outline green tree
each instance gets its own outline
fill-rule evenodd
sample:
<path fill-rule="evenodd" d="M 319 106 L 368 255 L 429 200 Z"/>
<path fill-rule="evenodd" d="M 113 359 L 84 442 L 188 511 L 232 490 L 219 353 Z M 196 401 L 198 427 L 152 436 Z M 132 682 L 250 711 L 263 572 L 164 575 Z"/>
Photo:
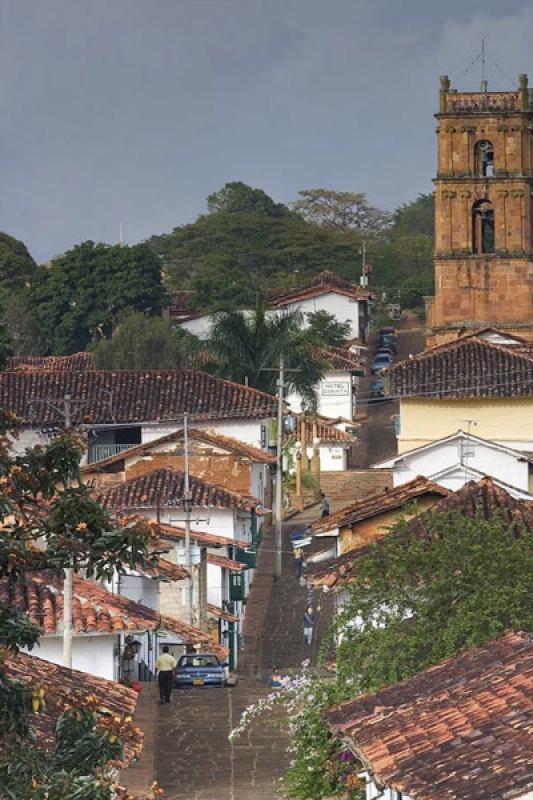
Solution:
<path fill-rule="evenodd" d="M 12 433 L 13 419 L 8 415 L 1 415 L 0 474 L 1 478 L 0 513 L 2 521 L 2 536 L 0 540 L 0 577 L 16 586 L 27 570 L 49 569 L 61 574 L 68 566 L 88 577 L 110 578 L 116 569 L 133 568 L 139 561 L 148 565 L 154 562 L 149 554 L 150 532 L 148 523 L 125 522 L 122 528 L 93 500 L 88 490 L 79 480 L 80 444 L 68 436 L 60 436 L 47 447 L 28 450 L 21 456 L 9 457 L 7 434 Z M 3 797 L 14 800 L 114 800 L 113 777 L 107 770 L 109 760 L 121 757 L 123 751 L 118 731 L 125 730 L 126 720 L 114 721 L 104 731 L 92 704 L 66 710 L 59 718 L 55 731 L 55 747 L 50 750 L 34 735 L 33 722 L 40 709 L 41 698 L 33 696 L 31 687 L 9 677 L 5 668 L 5 657 L 23 647 L 31 649 L 39 640 L 39 629 L 27 617 L 0 601 L 0 783 Z"/>
<path fill-rule="evenodd" d="M 209 214 L 222 212 L 235 213 L 248 213 L 276 217 L 288 216 L 290 212 L 286 205 L 275 203 L 262 189 L 254 189 L 241 182 L 229 182 L 221 189 L 207 197 L 207 206 Z"/>
<path fill-rule="evenodd" d="M 0 290 L 6 290 L 11 291 L 25 288 L 29 286 L 33 279 L 37 270 L 37 266 L 24 244 L 20 241 L 3 232 L 0 232 Z"/>
<path fill-rule="evenodd" d="M 432 294 L 434 290 L 434 270 L 433 266 L 434 244 L 434 199 L 432 194 L 421 195 L 413 202 L 402 206 L 395 212 L 393 225 L 389 232 L 389 239 L 374 251 L 370 258 L 373 264 L 372 285 L 385 292 L 389 298 L 399 295 L 402 304 L 410 306 L 423 306 L 423 296 Z"/>
<path fill-rule="evenodd" d="M 168 284 L 175 288 L 197 288 L 205 307 L 216 308 L 218 293 L 225 290 L 227 295 L 234 294 L 224 287 L 225 275 L 229 274 L 232 287 L 246 298 L 245 302 L 254 301 L 257 291 L 272 286 L 289 286 L 300 285 L 327 266 L 346 278 L 356 279 L 358 272 L 358 249 L 362 239 L 357 231 L 328 228 L 308 223 L 299 215 L 277 204 L 266 195 L 254 203 L 256 190 L 237 184 L 242 189 L 228 192 L 226 187 L 213 195 L 218 199 L 210 203 L 210 213 L 200 216 L 194 223 L 176 228 L 170 233 L 150 238 L 149 244 L 161 259 Z"/>
<path fill-rule="evenodd" d="M 346 192 L 340 192 L 328 189 L 319 188 L 299 191 L 299 199 L 291 204 L 294 211 L 298 213 L 307 221 L 314 224 L 343 231 L 354 229 L 365 235 L 380 233 L 388 228 L 392 221 L 392 215 L 387 211 L 370 206 L 364 193 Z"/>
<path fill-rule="evenodd" d="M 40 271 L 30 291 L 31 304 L 40 329 L 47 334 L 46 352 L 61 355 L 79 351 L 111 332 L 113 323 L 119 313 L 126 308 L 152 314 L 159 314 L 165 301 L 165 292 L 162 285 L 160 261 L 145 243 L 131 247 L 119 245 L 109 246 L 88 241 L 75 247 L 52 261 L 49 269 Z"/>
<path fill-rule="evenodd" d="M 349 320 L 344 322 L 338 321 L 334 315 L 324 310 L 320 310 L 315 312 L 311 312 L 306 315 L 308 324 L 308 333 L 311 338 L 315 339 L 318 345 L 325 346 L 342 347 L 350 337 L 351 329 L 351 324 Z"/>
<path fill-rule="evenodd" d="M 312 405 L 315 401 L 315 388 L 328 365 L 323 359 L 317 358 L 313 351 L 316 344 L 303 327 L 303 317 L 298 311 L 272 316 L 267 315 L 264 305 L 259 304 L 253 312 L 247 313 L 241 311 L 221 312 L 215 319 L 210 337 L 205 344 L 211 360 L 205 367 L 218 375 L 272 394 L 276 393 L 277 370 L 280 354 L 284 354 L 288 385 L 300 393 Z M 299 371 L 290 372 L 291 368 Z"/>
<path fill-rule="evenodd" d="M 111 337 L 102 340 L 92 349 L 96 368 L 105 370 L 124 369 L 173 369 L 186 366 L 189 353 L 195 342 L 190 341 L 193 337 L 172 325 L 170 321 L 159 317 L 151 317 L 139 312 L 131 312 L 118 318 Z"/>

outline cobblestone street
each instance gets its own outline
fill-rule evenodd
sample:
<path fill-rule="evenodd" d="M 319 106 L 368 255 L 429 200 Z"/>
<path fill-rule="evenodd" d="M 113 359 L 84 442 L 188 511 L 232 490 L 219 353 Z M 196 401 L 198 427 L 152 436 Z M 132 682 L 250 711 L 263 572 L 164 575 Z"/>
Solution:
<path fill-rule="evenodd" d="M 318 642 L 308 649 L 303 640 L 303 616 L 308 591 L 300 585 L 292 571 L 292 551 L 289 536 L 296 524 L 284 524 L 283 576 L 280 581 L 272 581 L 274 537 L 272 531 L 266 535 L 248 607 L 250 617 L 256 616 L 258 634 L 247 642 L 241 660 L 238 686 L 228 689 L 184 690 L 174 692 L 171 707 L 158 707 L 156 742 L 156 774 L 168 800 L 271 800 L 278 797 L 277 787 L 288 766 L 287 740 L 283 730 L 282 718 L 262 718 L 232 745 L 228 740 L 228 733 L 238 724 L 242 711 L 268 693 L 268 681 L 274 664 L 281 669 L 296 670 L 304 658 L 318 652 Z M 253 627 L 254 619 L 248 619 L 249 627 Z M 307 513 L 313 518 L 316 510 Z"/>

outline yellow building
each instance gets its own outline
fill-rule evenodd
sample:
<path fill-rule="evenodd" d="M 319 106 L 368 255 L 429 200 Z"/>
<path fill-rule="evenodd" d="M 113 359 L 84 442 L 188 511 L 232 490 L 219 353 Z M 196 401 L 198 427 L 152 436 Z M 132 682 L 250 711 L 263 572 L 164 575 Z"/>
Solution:
<path fill-rule="evenodd" d="M 398 452 L 402 453 L 441 439 L 460 430 L 466 431 L 517 450 L 533 451 L 533 344 L 519 337 L 507 335 L 495 329 L 489 328 L 453 341 L 427 350 L 408 360 L 394 365 L 388 372 L 386 379 L 389 393 L 400 398 L 400 413 L 398 437 Z"/>

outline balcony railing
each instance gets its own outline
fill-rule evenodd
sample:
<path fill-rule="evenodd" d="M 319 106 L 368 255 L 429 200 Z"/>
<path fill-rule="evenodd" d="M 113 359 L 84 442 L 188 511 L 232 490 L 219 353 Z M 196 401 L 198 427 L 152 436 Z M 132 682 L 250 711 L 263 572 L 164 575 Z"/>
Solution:
<path fill-rule="evenodd" d="M 93 445 L 89 448 L 88 459 L 88 463 L 93 463 L 113 456 L 138 445 L 140 443 L 131 443 L 127 444 L 97 444 Z"/>

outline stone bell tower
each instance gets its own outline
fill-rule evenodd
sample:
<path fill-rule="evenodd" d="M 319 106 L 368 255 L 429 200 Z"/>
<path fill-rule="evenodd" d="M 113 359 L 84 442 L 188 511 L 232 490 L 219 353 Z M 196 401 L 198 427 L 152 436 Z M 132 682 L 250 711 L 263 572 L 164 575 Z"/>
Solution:
<path fill-rule="evenodd" d="M 529 89 L 527 75 L 520 75 L 517 91 L 488 92 L 484 83 L 480 92 L 459 92 L 451 87 L 447 76 L 441 76 L 440 107 L 437 115 L 438 167 L 435 182 L 435 297 L 426 300 L 428 346 L 448 341 L 477 328 L 492 326 L 533 339 L 533 91 Z"/>

